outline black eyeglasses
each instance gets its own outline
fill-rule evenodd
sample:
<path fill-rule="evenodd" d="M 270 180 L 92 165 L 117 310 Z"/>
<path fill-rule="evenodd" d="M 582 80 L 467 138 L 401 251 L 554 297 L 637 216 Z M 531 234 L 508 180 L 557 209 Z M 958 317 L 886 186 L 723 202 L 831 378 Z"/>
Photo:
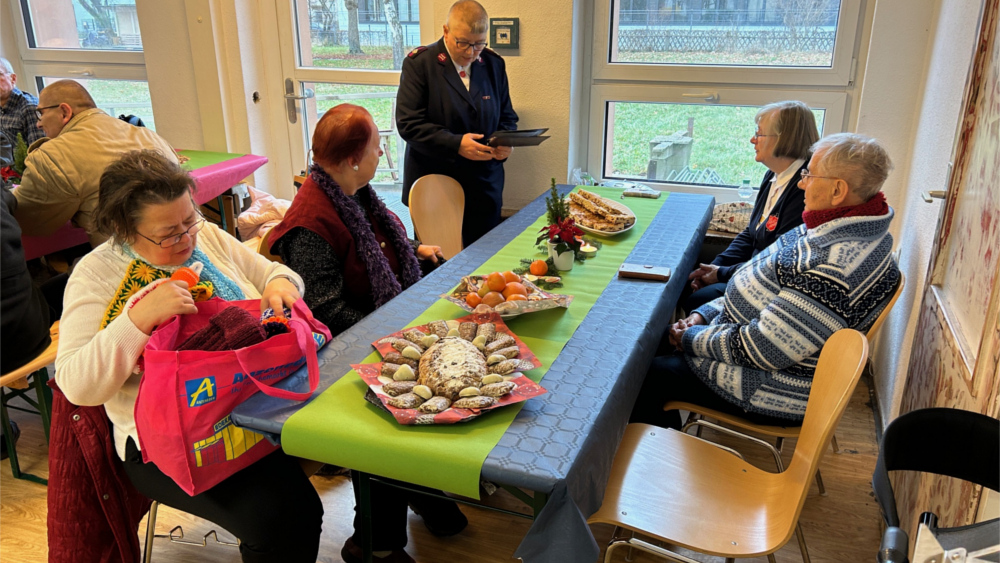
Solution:
<path fill-rule="evenodd" d="M 37 119 L 41 119 L 42 117 L 42 111 L 44 110 L 56 108 L 60 106 L 62 104 L 56 104 L 56 105 L 41 107 L 36 107 L 35 112 Z"/>
<path fill-rule="evenodd" d="M 137 232 L 140 236 L 162 248 L 169 248 L 180 243 L 185 235 L 192 237 L 202 230 L 206 222 L 205 218 L 199 214 L 200 219 L 185 231 L 176 235 L 172 235 L 157 241 L 150 238 Z"/>
<path fill-rule="evenodd" d="M 456 46 L 463 51 L 468 51 L 469 48 L 472 47 L 474 51 L 481 51 L 487 46 L 487 42 L 476 42 L 474 43 L 462 40 L 455 40 Z"/>

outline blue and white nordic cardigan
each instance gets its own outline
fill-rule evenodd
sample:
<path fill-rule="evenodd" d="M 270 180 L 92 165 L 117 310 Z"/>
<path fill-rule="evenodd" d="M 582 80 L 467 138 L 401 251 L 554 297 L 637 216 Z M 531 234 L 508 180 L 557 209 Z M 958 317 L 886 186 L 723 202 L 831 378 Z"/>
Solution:
<path fill-rule="evenodd" d="M 894 241 L 887 230 L 895 212 L 890 208 L 887 215 L 837 218 L 808 231 L 804 224 L 786 234 L 743 266 L 731 277 L 724 296 L 696 309 L 709 324 L 687 328 L 681 340 L 690 368 L 715 392 L 748 411 L 795 421 L 803 419 L 814 372 L 823 344 L 836 331 L 846 327 L 866 332 L 894 295 L 900 273 L 890 255 Z"/>

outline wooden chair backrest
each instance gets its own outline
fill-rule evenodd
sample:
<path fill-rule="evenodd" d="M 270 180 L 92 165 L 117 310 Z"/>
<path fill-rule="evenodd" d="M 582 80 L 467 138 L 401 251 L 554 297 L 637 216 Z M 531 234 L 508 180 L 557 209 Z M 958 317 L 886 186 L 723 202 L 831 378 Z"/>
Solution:
<path fill-rule="evenodd" d="M 806 498 L 809 486 L 816 472 L 818 465 L 847 406 L 866 363 L 869 345 L 865 335 L 853 329 L 842 329 L 833 334 L 826 342 L 822 350 L 813 379 L 804 419 L 790 464 L 786 471 L 780 474 L 785 481 L 781 488 L 788 492 L 786 497 L 789 504 L 784 513 L 793 518 L 788 532 L 790 536 Z M 792 511 L 791 501 L 799 503 Z M 798 491 L 799 495 L 793 495 L 791 491 Z"/>
<path fill-rule="evenodd" d="M 261 255 L 274 262 L 284 263 L 279 255 L 271 253 L 270 248 L 270 236 L 274 229 L 269 229 L 260 240 L 257 251 Z"/>
<path fill-rule="evenodd" d="M 872 344 L 873 340 L 886 320 L 894 305 L 902 294 L 905 284 L 905 278 L 904 273 L 900 272 L 899 282 L 892 298 L 883 311 L 879 315 L 866 334 L 869 344 Z"/>
<path fill-rule="evenodd" d="M 462 231 L 465 196 L 461 185 L 455 180 L 447 176 L 434 174 L 421 177 L 413 184 L 409 196 L 409 209 L 416 237 L 422 244 L 440 246 L 445 259 L 450 259 L 462 250 Z"/>

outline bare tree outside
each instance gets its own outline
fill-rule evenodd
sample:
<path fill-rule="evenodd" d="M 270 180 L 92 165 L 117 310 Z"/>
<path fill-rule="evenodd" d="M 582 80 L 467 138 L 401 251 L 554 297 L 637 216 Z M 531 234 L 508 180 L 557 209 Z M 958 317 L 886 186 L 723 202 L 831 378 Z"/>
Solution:
<path fill-rule="evenodd" d="M 364 54 L 360 42 L 358 4 L 358 0 L 345 0 L 345 6 L 348 12 L 348 53 L 352 55 L 359 55 Z"/>
<path fill-rule="evenodd" d="M 311 23 L 317 23 L 322 38 L 320 42 L 325 45 L 340 45 L 340 26 L 339 17 L 336 0 L 310 0 L 309 9 Z"/>
<path fill-rule="evenodd" d="M 831 10 L 836 10 L 839 5 L 839 0 L 773 0 L 775 9 L 783 15 L 782 19 L 794 44 L 798 44 L 801 37 L 814 33 L 821 23 L 825 21 Z"/>
<path fill-rule="evenodd" d="M 404 39 L 402 26 L 401 26 L 397 9 L 394 0 L 383 0 L 384 11 L 392 38 L 392 49 L 393 69 L 401 69 L 404 55 Z"/>
<path fill-rule="evenodd" d="M 97 28 L 96 31 L 106 33 L 109 39 L 115 35 L 114 20 L 113 13 L 109 4 L 108 0 L 78 0 L 79 4 L 88 12 L 93 19 Z"/>

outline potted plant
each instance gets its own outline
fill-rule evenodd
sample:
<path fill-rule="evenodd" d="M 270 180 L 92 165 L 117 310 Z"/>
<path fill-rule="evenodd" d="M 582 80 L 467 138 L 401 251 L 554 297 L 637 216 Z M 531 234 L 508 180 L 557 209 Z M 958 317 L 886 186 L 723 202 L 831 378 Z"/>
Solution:
<path fill-rule="evenodd" d="M 557 270 L 566 271 L 571 270 L 577 253 L 580 249 L 581 243 L 578 237 L 582 237 L 583 233 L 575 224 L 575 220 L 571 217 L 568 203 L 559 194 L 553 177 L 549 195 L 546 199 L 547 217 L 548 225 L 541 229 L 536 244 L 546 241 L 549 255 L 552 259 Z"/>
<path fill-rule="evenodd" d="M 21 134 L 19 132 L 14 143 L 13 155 L 14 159 L 10 166 L 0 168 L 0 181 L 3 185 L 19 183 L 25 168 L 24 162 L 27 155 L 27 146 Z"/>

